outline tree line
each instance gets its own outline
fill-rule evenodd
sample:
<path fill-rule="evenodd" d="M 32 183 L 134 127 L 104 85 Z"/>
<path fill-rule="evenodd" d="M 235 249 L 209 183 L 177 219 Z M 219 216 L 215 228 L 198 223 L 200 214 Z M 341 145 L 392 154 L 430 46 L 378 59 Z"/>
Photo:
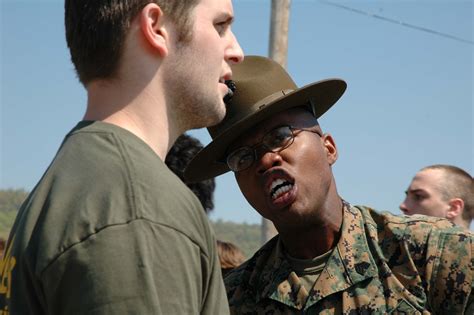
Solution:
<path fill-rule="evenodd" d="M 236 245 L 241 248 L 247 258 L 249 258 L 260 246 L 260 224 L 251 224 L 230 222 L 221 220 L 210 221 L 216 233 L 216 237 L 221 240 L 234 243 Z M 0 191 L 0 238 L 6 239 L 12 226 L 17 213 L 21 205 L 29 193 L 23 189 L 5 189 Z"/>

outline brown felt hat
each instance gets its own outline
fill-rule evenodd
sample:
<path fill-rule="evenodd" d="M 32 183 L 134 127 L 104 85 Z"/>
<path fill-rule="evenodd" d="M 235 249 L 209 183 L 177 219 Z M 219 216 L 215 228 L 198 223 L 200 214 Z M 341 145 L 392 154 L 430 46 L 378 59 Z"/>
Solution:
<path fill-rule="evenodd" d="M 261 121 L 279 112 L 293 107 L 302 106 L 306 104 L 310 105 L 315 117 L 318 118 L 328 110 L 342 95 L 346 88 L 346 83 L 340 79 L 329 79 L 320 81 L 298 88 L 284 68 L 274 61 L 268 58 L 259 56 L 246 56 L 243 62 L 232 67 L 233 77 L 236 87 L 233 97 L 227 107 L 226 115 L 221 123 L 207 129 L 213 140 L 197 154 L 187 167 L 184 175 L 187 181 L 196 182 L 220 175 L 230 170 L 225 161 L 226 150 L 238 137 Z"/>

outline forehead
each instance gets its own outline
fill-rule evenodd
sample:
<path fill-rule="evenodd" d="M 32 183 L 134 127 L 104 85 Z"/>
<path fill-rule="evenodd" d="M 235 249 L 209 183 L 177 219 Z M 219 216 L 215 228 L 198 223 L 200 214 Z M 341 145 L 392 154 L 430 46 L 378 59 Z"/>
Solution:
<path fill-rule="evenodd" d="M 264 134 L 278 126 L 287 125 L 304 128 L 308 128 L 317 124 L 316 118 L 306 109 L 302 107 L 295 108 L 292 108 L 275 114 L 259 123 L 246 131 L 233 142 L 228 148 L 235 148 L 244 145 L 248 145 L 260 141 Z"/>
<path fill-rule="evenodd" d="M 429 191 L 437 189 L 442 184 L 443 180 L 443 174 L 441 170 L 433 169 L 427 169 L 419 172 L 415 175 L 409 188 L 413 190 L 416 189 L 421 189 Z"/>
<path fill-rule="evenodd" d="M 215 18 L 217 14 L 218 15 L 222 15 L 223 18 L 232 18 L 234 14 L 233 13 L 233 8 L 231 0 L 200 0 L 197 4 L 195 8 L 196 15 L 199 17 Z"/>

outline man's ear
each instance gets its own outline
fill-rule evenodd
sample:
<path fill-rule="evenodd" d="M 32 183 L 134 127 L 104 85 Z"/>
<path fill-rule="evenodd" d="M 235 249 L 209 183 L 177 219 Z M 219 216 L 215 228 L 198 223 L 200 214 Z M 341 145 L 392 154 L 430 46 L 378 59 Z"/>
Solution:
<path fill-rule="evenodd" d="M 149 3 L 142 9 L 139 16 L 140 22 L 140 28 L 143 34 L 145 39 L 151 48 L 157 52 L 163 57 L 168 54 L 168 48 L 167 44 L 169 39 L 168 34 L 164 25 L 165 20 L 163 11 L 161 9 L 156 3 Z"/>
<path fill-rule="evenodd" d="M 336 162 L 336 161 L 338 157 L 338 151 L 334 140 L 330 134 L 326 133 L 321 138 L 323 142 L 324 147 L 326 151 L 327 158 L 331 166 L 332 165 Z"/>
<path fill-rule="evenodd" d="M 450 207 L 446 215 L 446 218 L 450 220 L 452 220 L 457 217 L 461 217 L 463 209 L 464 209 L 464 202 L 462 199 L 458 198 L 454 198 L 450 200 L 449 201 L 448 203 Z"/>

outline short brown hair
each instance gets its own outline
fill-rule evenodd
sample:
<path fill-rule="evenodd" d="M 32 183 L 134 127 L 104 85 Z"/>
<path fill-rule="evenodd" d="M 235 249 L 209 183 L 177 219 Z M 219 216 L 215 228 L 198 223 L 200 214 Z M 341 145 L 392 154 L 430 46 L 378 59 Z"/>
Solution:
<path fill-rule="evenodd" d="M 473 220 L 474 216 L 474 181 L 472 176 L 462 169 L 458 167 L 450 165 L 436 164 L 424 168 L 421 170 L 439 170 L 443 171 L 445 185 L 440 185 L 439 188 L 443 198 L 446 202 L 454 198 L 461 198 L 464 202 L 464 209 L 462 215 L 462 220 L 469 222 Z"/>
<path fill-rule="evenodd" d="M 150 3 L 156 3 L 177 25 L 179 32 L 178 42 L 184 41 L 191 36 L 191 28 L 190 17 L 191 11 L 200 0 L 106 0 L 65 0 L 65 19 L 66 39 L 71 55 L 71 59 L 76 69 L 77 74 L 82 84 L 87 85 L 91 80 L 112 78 L 116 73 L 122 53 L 125 38 L 132 21 L 144 6 Z"/>
<path fill-rule="evenodd" d="M 217 246 L 222 272 L 224 276 L 228 271 L 229 271 L 237 267 L 244 262 L 245 258 L 241 250 L 235 245 L 229 242 L 217 240 Z"/>

